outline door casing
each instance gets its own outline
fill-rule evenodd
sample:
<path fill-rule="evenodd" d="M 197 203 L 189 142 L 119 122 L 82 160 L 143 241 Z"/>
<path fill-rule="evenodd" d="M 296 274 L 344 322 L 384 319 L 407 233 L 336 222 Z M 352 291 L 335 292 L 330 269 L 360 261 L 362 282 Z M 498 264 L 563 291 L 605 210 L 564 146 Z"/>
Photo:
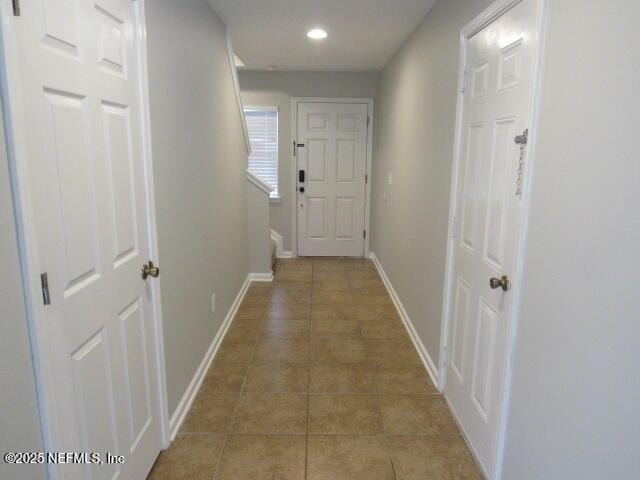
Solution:
<path fill-rule="evenodd" d="M 17 224 L 19 252 L 37 391 L 43 444 L 46 451 L 56 451 L 50 435 L 49 426 L 52 421 L 48 406 L 53 395 L 52 378 L 47 369 L 48 343 L 43 324 L 45 320 L 38 312 L 42 296 L 34 213 L 27 183 L 26 126 L 23 105 L 23 93 L 20 82 L 20 67 L 18 55 L 18 40 L 15 23 L 20 17 L 14 17 L 11 2 L 0 2 L 0 36 L 1 42 L 0 61 L 3 68 L 0 77 L 0 92 L 5 123 L 8 162 Z M 147 40 L 145 16 L 145 0 L 131 0 L 135 9 L 135 33 L 139 75 L 137 79 L 141 112 L 142 155 L 145 189 L 145 200 L 148 217 L 148 245 L 150 257 L 160 264 L 157 234 L 152 160 L 147 57 Z M 157 368 L 155 374 L 158 380 L 159 414 L 161 441 L 164 449 L 170 445 L 168 406 L 166 384 L 162 319 L 160 278 L 150 282 L 152 324 Z M 50 479 L 58 479 L 56 465 L 48 464 L 47 471 Z"/>
<path fill-rule="evenodd" d="M 506 426 L 510 396 L 510 387 L 512 375 L 512 353 L 517 330 L 522 290 L 520 286 L 523 276 L 523 270 L 530 202 L 530 193 L 537 136 L 546 21 L 548 4 L 547 0 L 531 0 L 535 2 L 539 21 L 536 27 L 536 33 L 534 57 L 534 76 L 531 103 L 532 107 L 529 120 L 530 129 L 527 150 L 522 194 L 520 199 L 522 215 L 518 226 L 516 265 L 511 288 L 512 302 L 508 315 L 509 321 L 507 338 L 505 376 L 503 386 L 498 434 L 498 445 L 494 480 L 501 480 Z M 496 0 L 473 20 L 461 29 L 460 38 L 456 115 L 449 216 L 443 297 L 443 309 L 441 322 L 440 357 L 438 368 L 439 390 L 444 393 L 446 382 L 446 364 L 450 350 L 452 314 L 452 303 L 454 299 L 454 282 L 456 220 L 455 215 L 461 190 L 458 180 L 462 155 L 461 146 L 463 139 L 462 123 L 465 104 L 464 90 L 467 85 L 467 58 L 468 42 L 471 37 L 523 0 Z M 467 441 L 473 455 L 476 456 L 471 444 Z M 465 437 L 464 427 L 460 425 Z"/>
<path fill-rule="evenodd" d="M 374 120 L 374 99 L 370 97 L 356 98 L 299 97 L 294 97 L 291 101 L 291 136 L 289 144 L 291 149 L 290 151 L 291 161 L 291 184 L 290 189 L 292 197 L 292 215 L 291 219 L 292 245 L 292 256 L 296 258 L 298 251 L 298 234 L 297 230 L 298 222 L 297 193 L 297 158 L 295 155 L 293 144 L 297 141 L 298 134 L 297 130 L 298 120 L 298 103 L 342 103 L 347 104 L 351 103 L 368 104 L 369 123 L 367 129 L 366 160 L 366 173 L 368 180 L 365 186 L 365 224 L 366 236 L 364 240 L 364 250 L 363 254 L 366 259 L 369 255 L 370 223 L 370 200 L 371 196 L 372 172 L 373 128 Z"/>

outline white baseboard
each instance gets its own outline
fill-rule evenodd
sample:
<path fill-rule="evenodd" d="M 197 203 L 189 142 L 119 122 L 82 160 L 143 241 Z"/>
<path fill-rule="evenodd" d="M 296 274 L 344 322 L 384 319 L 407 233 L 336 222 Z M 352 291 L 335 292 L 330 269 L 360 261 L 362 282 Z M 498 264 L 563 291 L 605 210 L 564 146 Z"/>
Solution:
<path fill-rule="evenodd" d="M 252 282 L 272 282 L 274 278 L 273 271 L 269 273 L 250 273 L 248 278 Z"/>
<path fill-rule="evenodd" d="M 370 252 L 369 256 L 372 260 L 383 281 L 402 320 L 418 353 L 422 360 L 436 388 L 440 386 L 438 370 L 435 364 L 424 346 L 413 325 L 413 324 L 401 302 L 399 297 L 374 252 Z"/>
<path fill-rule="evenodd" d="M 170 439 L 173 441 L 178 433 L 183 422 L 198 392 L 206 374 L 231 323 L 241 303 L 245 296 L 251 282 L 253 274 L 249 274 L 231 306 L 218 332 L 215 336 L 213 340 L 189 385 L 177 407 L 170 419 L 169 424 Z"/>
<path fill-rule="evenodd" d="M 276 244 L 276 258 L 292 258 L 293 256 L 292 251 L 283 251 L 283 237 L 279 233 L 272 229 L 271 230 L 271 238 Z"/>

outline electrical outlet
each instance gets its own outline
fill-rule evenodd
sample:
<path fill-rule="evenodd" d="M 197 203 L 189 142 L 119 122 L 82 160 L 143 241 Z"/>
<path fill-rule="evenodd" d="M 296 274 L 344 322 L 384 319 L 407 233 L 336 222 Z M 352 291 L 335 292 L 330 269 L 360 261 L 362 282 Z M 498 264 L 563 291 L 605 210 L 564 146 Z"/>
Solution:
<path fill-rule="evenodd" d="M 215 294 L 212 294 L 211 299 L 211 309 L 212 313 L 215 312 Z"/>

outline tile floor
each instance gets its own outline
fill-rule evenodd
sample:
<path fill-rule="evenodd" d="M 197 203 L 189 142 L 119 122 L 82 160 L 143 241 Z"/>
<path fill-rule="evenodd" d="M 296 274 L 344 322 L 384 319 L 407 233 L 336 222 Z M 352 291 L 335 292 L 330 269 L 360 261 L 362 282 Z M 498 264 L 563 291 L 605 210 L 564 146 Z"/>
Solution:
<path fill-rule="evenodd" d="M 148 480 L 387 480 L 452 480 L 481 478 L 444 400 L 435 390 L 371 261 L 355 259 L 293 259 L 279 262 L 274 284 L 252 284 L 220 348 L 178 436 L 170 449 L 160 455 Z"/>

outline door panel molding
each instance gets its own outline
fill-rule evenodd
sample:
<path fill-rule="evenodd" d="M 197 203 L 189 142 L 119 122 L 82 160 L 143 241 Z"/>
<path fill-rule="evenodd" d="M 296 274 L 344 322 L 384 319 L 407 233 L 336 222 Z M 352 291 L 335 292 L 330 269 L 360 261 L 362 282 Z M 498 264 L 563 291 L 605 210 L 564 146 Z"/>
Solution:
<path fill-rule="evenodd" d="M 0 82 L 6 137 L 6 145 L 18 235 L 18 245 L 37 390 L 43 445 L 46 451 L 58 451 L 63 450 L 53 442 L 52 426 L 65 420 L 55 417 L 56 405 L 71 399 L 56 398 L 54 385 L 64 379 L 57 378 L 51 360 L 54 354 L 50 340 L 55 334 L 50 316 L 43 311 L 40 273 L 48 270 L 47 260 L 40 255 L 37 238 L 35 203 L 29 188 L 28 120 L 25 107 L 27 91 L 21 80 L 20 37 L 20 17 L 14 17 L 11 2 L 0 2 L 1 32 L 4 57 Z M 104 61 L 98 67 L 119 78 L 124 78 L 134 70 L 138 73 L 131 86 L 137 92 L 136 105 L 139 110 L 139 121 L 134 129 L 138 134 L 144 189 L 143 199 L 147 216 L 145 222 L 149 256 L 159 259 L 158 251 L 151 151 L 151 132 L 149 107 L 145 11 L 145 0 L 130 0 L 132 11 L 132 49 L 137 65 L 133 68 L 114 56 L 118 52 L 107 45 L 102 45 Z M 147 285 L 152 331 L 145 333 L 153 337 L 153 351 L 145 352 L 154 367 L 149 373 L 154 376 L 156 388 L 150 394 L 157 398 L 156 412 L 162 446 L 167 447 L 170 442 L 168 432 L 168 419 L 160 290 L 160 282 L 156 280 Z M 124 264 L 130 256 L 132 245 L 126 245 L 115 262 Z M 50 464 L 46 468 L 50 479 L 60 478 L 60 466 Z M 129 241 L 136 232 L 129 232 L 120 239 Z M 143 421 L 135 430 L 144 430 L 147 421 Z M 72 48 L 73 52 L 62 52 L 62 55 L 74 55 L 78 48 Z M 82 354 L 90 352 L 78 350 L 76 356 L 83 359 Z M 112 111 L 110 103 L 106 110 Z M 57 36 L 47 38 L 56 40 Z M 73 46 L 68 42 L 63 45 Z"/>
<path fill-rule="evenodd" d="M 298 103 L 327 103 L 350 104 L 366 104 L 369 118 L 367 128 L 366 155 L 365 211 L 364 216 L 365 233 L 363 257 L 368 258 L 370 251 L 369 242 L 370 232 L 371 191 L 372 175 L 373 129 L 375 119 L 374 104 L 374 98 L 368 97 L 292 97 L 291 102 L 291 136 L 289 144 L 291 149 L 291 184 L 290 189 L 292 197 L 291 229 L 292 235 L 292 257 L 296 257 L 298 253 L 298 218 L 297 195 L 297 162 L 296 149 L 294 145 L 298 137 Z M 341 128 L 349 130 L 349 117 L 339 117 L 342 121 Z M 328 172 L 329 175 L 336 175 L 338 172 Z"/>
<path fill-rule="evenodd" d="M 454 317 L 459 307 L 456 302 L 458 281 L 454 270 L 455 264 L 456 237 L 464 237 L 464 219 L 455 213 L 460 209 L 462 182 L 460 178 L 466 155 L 462 148 L 467 133 L 463 120 L 466 104 L 465 92 L 470 88 L 470 100 L 476 100 L 487 92 L 486 61 L 472 66 L 468 61 L 468 48 L 470 39 L 488 25 L 525 0 L 497 0 L 461 30 L 459 56 L 457 101 L 450 201 L 449 228 L 445 269 L 441 326 L 441 353 L 438 367 L 439 389 L 444 392 L 447 384 L 447 365 L 458 362 L 459 348 L 455 343 L 460 325 Z M 529 196 L 535 153 L 542 68 L 548 4 L 548 0 L 528 0 L 533 2 L 536 15 L 534 30 L 532 61 L 532 85 L 529 102 L 531 106 L 527 123 L 531 127 L 524 176 L 524 186 L 519 202 L 519 220 L 517 226 L 516 254 L 512 279 L 511 301 L 507 313 L 508 323 L 502 397 L 490 401 L 499 402 L 500 408 L 496 453 L 493 472 L 483 472 L 492 480 L 501 480 L 506 426 L 508 412 L 512 371 L 511 355 L 517 330 L 521 296 L 520 286 L 523 268 L 529 210 Z M 516 41 L 503 47 L 500 65 L 499 91 L 503 93 L 513 88 L 520 80 L 520 64 L 513 54 L 519 45 Z M 497 252 L 483 252 L 490 257 L 500 257 L 503 252 L 501 242 L 497 242 Z M 459 424 L 460 419 L 452 410 Z M 493 258 L 494 263 L 502 258 Z M 478 458 L 472 446 L 471 451 Z M 467 436 L 462 426 L 463 435 Z M 488 359 L 490 363 L 495 359 Z"/>

